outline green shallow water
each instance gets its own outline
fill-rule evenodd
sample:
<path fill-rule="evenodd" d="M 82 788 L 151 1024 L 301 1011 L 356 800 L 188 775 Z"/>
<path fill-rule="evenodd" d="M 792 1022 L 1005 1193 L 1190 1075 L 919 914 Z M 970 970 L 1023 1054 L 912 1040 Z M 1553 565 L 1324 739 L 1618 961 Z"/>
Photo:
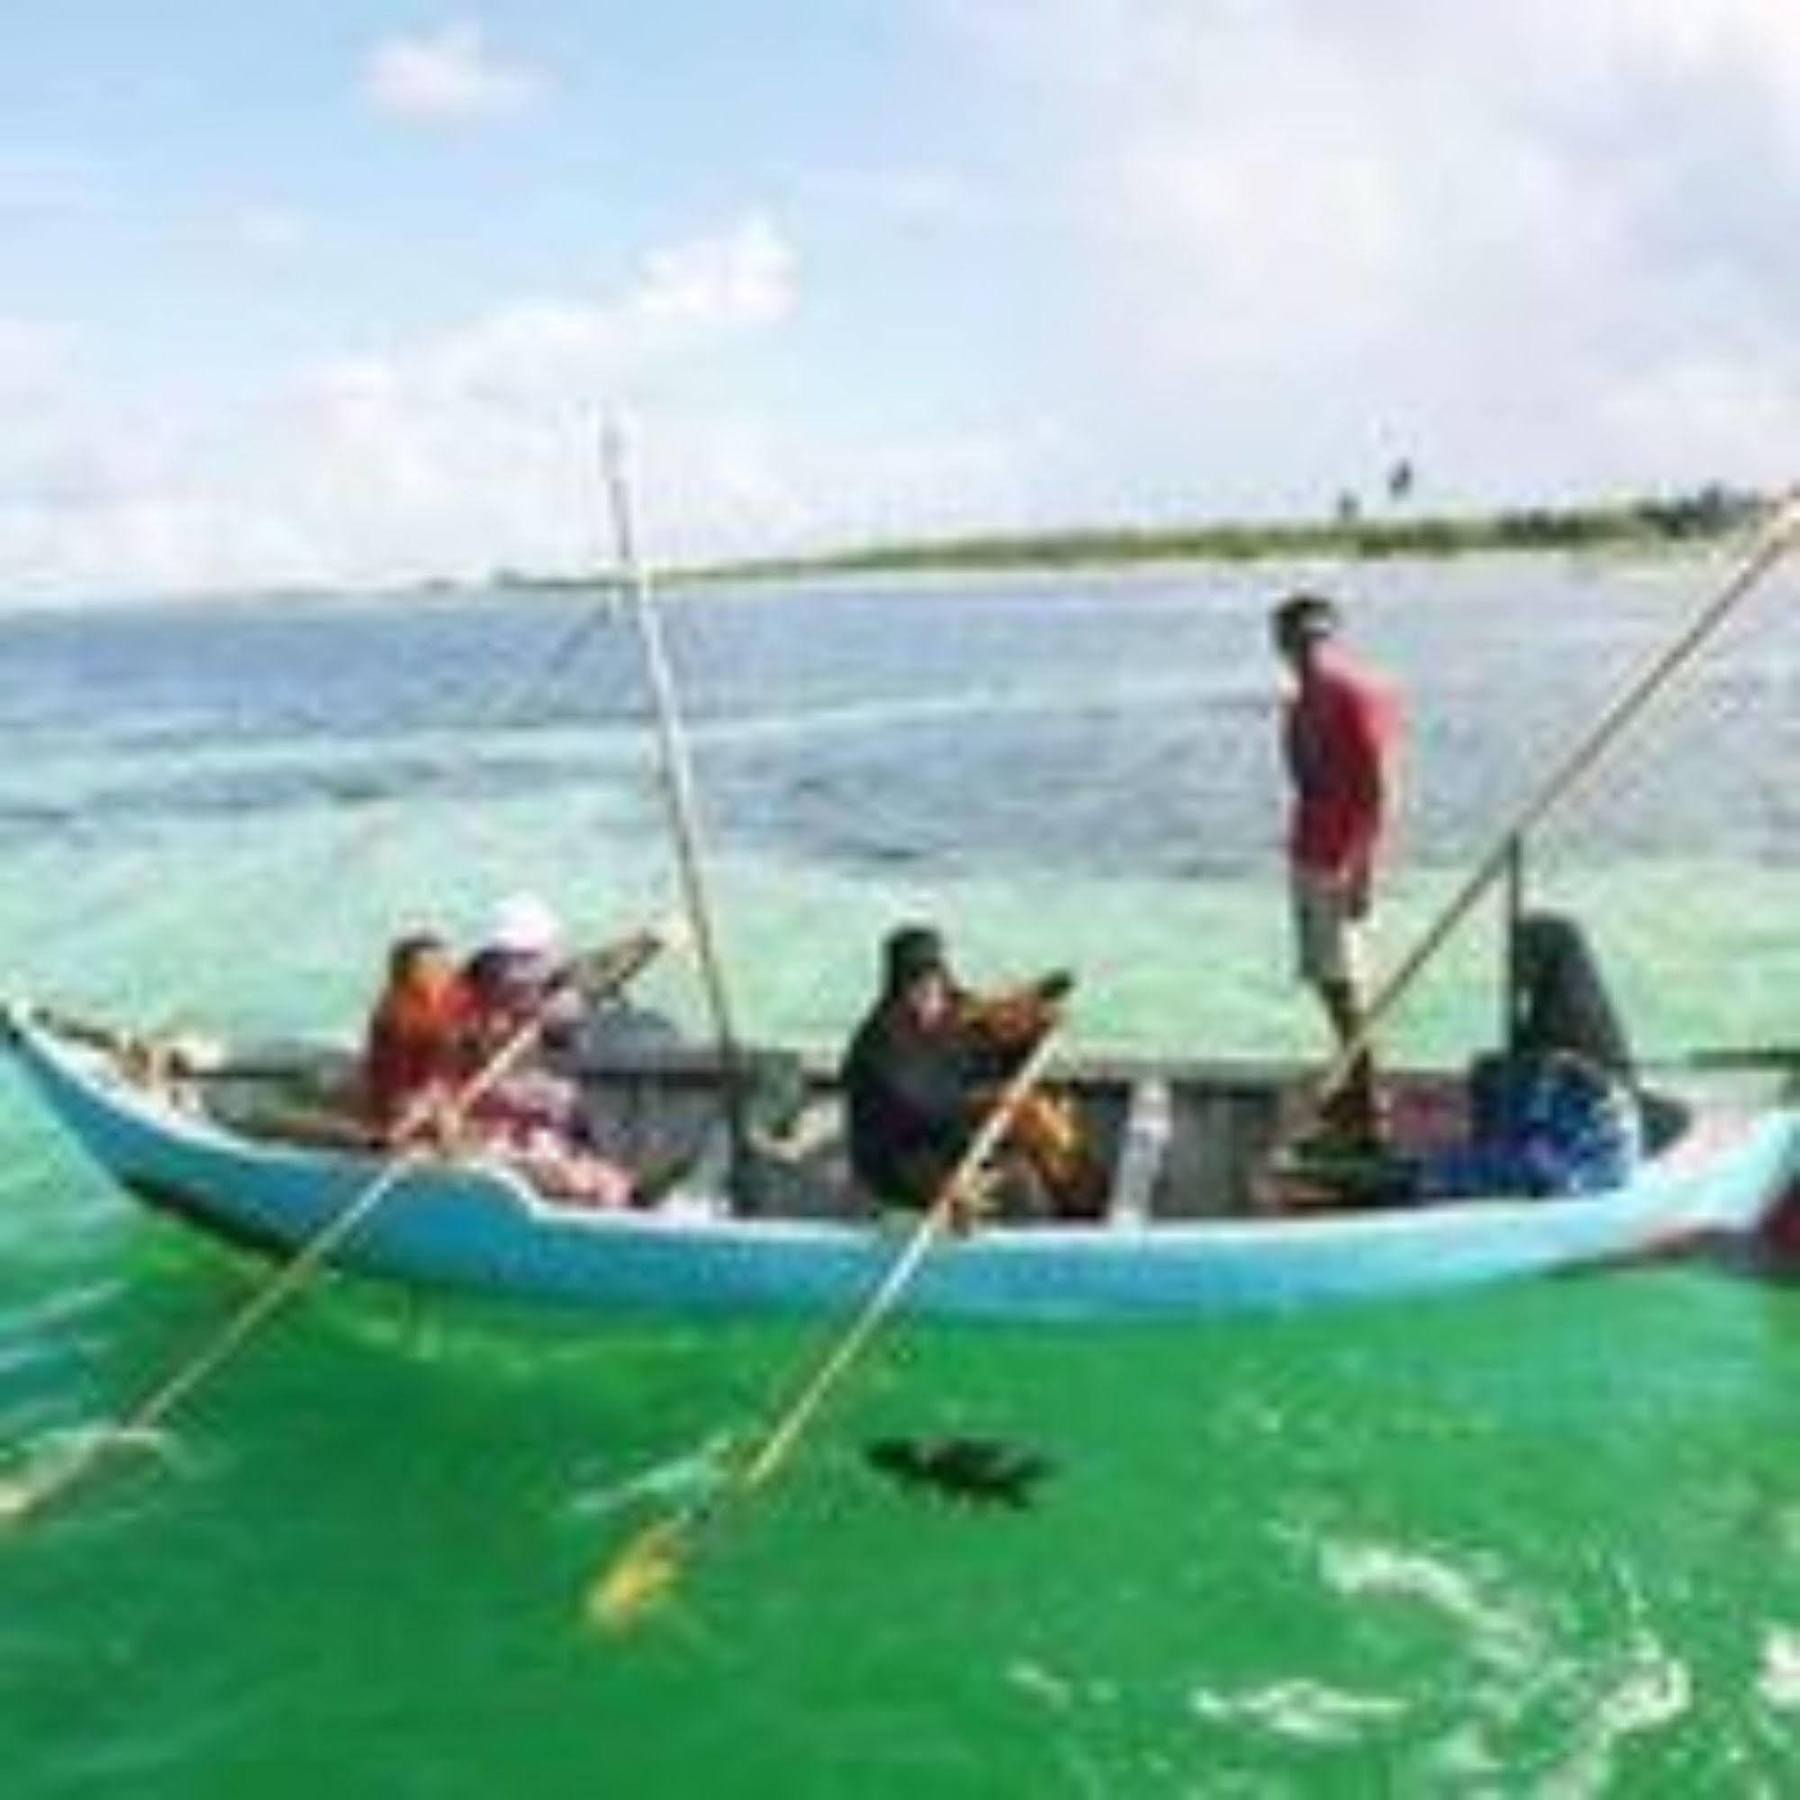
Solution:
<path fill-rule="evenodd" d="M 1537 1283 L 1429 1303 L 1155 1330 L 1028 1331 L 899 1323 L 874 1345 L 779 1481 L 720 1525 L 663 1618 L 624 1642 L 582 1630 L 583 1589 L 718 1431 L 753 1427 L 830 1325 L 592 1322 L 326 1283 L 193 1399 L 174 1435 L 0 1544 L 0 1794 L 25 1800 L 644 1794 L 649 1796 L 1786 1795 L 1800 1783 L 1800 1292 L 1688 1266 Z M 127 673 L 168 658 L 155 700 L 84 661 L 70 706 L 116 679 L 114 731 L 13 719 L 0 807 L 62 809 L 62 821 L 12 831 L 0 904 L 7 987 L 159 1022 L 315 1028 L 353 1021 L 394 920 L 429 915 L 468 929 L 499 885 L 537 884 L 603 924 L 666 904 L 668 871 L 624 735 L 584 770 L 566 725 L 506 749 L 522 778 L 347 816 L 340 775 L 385 743 L 381 694 L 311 739 L 233 735 L 291 700 L 244 690 L 252 658 L 194 664 L 180 618 L 93 628 Z M 982 771 L 1045 768 L 1076 746 L 1121 786 L 1066 838 L 1039 796 L 932 763 L 891 646 L 866 713 L 837 692 L 839 649 L 817 646 L 754 730 L 729 692 L 699 749 L 722 769 L 720 888 L 743 1013 L 758 1034 L 830 1044 L 861 1004 L 874 937 L 904 912 L 951 920 L 975 970 L 1079 966 L 1082 1042 L 1282 1054 L 1317 1049 L 1317 1027 L 1290 987 L 1264 819 L 1203 810 L 1210 865 L 1173 869 L 1139 845 L 1139 751 L 1050 673 L 1014 675 L 997 744 L 964 722 Z M 1796 1038 L 1800 837 L 1791 836 L 1792 632 L 1784 686 L 1727 684 L 1730 724 L 1669 842 L 1633 795 L 1675 766 L 1642 761 L 1542 858 L 1545 891 L 1603 926 L 1605 963 L 1642 1044 L 1654 1051 Z M 45 1453 L 61 1430 L 118 1412 L 224 1318 L 261 1272 L 139 1213 L 60 1140 L 8 1072 L 0 1073 L 0 1456 Z M 1488 647 L 1497 702 L 1472 745 L 1416 769 L 1418 821 L 1381 922 L 1390 952 L 1426 923 L 1522 766 L 1511 640 Z M 960 1509 L 897 1491 L 863 1460 L 870 1438 L 957 1431 L 1005 1437 L 1055 1461 L 1030 1511 Z M 1460 1056 L 1491 1027 L 1491 935 L 1479 930 L 1423 988 L 1397 1028 L 1397 1052 Z M 1426 580 L 1398 572 L 1384 649 L 1423 690 L 1446 626 Z M 1144 590 L 1144 649 L 1107 678 L 1169 700 L 1162 639 L 1190 598 Z M 1614 648 L 1663 630 L 1687 590 L 1666 577 L 1623 584 Z M 1260 665 L 1191 709 L 1261 742 L 1243 692 Z M 1524 714 L 1559 730 L 1585 701 L 1538 684 Z M 834 710 L 790 762 L 774 751 L 820 695 Z M 1009 643 L 1001 607 L 970 622 L 958 654 Z M 939 818 L 961 785 L 973 788 L 969 851 Z M 651 993 L 692 1019 L 692 978 L 667 968 Z M 872 818 L 884 778 L 922 801 Z M 439 632 L 487 629 L 479 609 L 432 620 Z M 1044 600 L 1044 630 L 1089 629 Z"/>
<path fill-rule="evenodd" d="M 31 1794 L 304 1795 L 333 1780 L 349 1792 L 478 1796 L 500 1775 L 519 1792 L 771 1793 L 1780 1792 L 1791 1787 L 1800 1700 L 1800 1501 L 1791 1478 L 1800 1318 L 1789 1299 L 1689 1272 L 1530 1286 L 1453 1303 L 1211 1329 L 1045 1335 L 936 1327 L 895 1333 L 783 1481 L 723 1525 L 692 1564 L 673 1608 L 627 1642 L 593 1640 L 576 1623 L 585 1582 L 649 1510 L 595 1501 L 731 1422 L 746 1420 L 805 1343 L 792 1328 L 571 1330 L 339 1294 L 286 1327 L 198 1406 L 170 1470 L 125 1470 L 6 1551 L 5 1726 Z M 219 1270 L 137 1251 L 128 1278 L 57 1327 L 86 1341 L 81 1383 L 97 1401 L 215 1316 L 235 1291 Z M 868 1436 L 949 1428 L 995 1432 L 1043 1449 L 1058 1465 L 1029 1513 L 971 1513 L 895 1493 L 859 1457 Z"/>

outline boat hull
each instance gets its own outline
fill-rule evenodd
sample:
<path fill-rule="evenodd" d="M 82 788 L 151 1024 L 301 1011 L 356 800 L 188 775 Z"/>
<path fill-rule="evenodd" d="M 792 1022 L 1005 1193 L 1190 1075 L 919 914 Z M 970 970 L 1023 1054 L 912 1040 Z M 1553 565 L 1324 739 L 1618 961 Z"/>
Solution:
<path fill-rule="evenodd" d="M 1791 1106 L 1698 1105 L 1688 1128 L 1627 1187 L 1599 1196 L 1552 1200 L 1489 1199 L 1374 1211 L 1318 1213 L 1279 1219 L 1208 1218 L 991 1229 L 942 1243 L 911 1282 L 905 1304 L 922 1313 L 1028 1321 L 1159 1319 L 1275 1310 L 1441 1290 L 1655 1254 L 1699 1234 L 1750 1229 L 1800 1171 L 1800 1113 Z M 648 1212 L 591 1212 L 547 1202 L 500 1164 L 470 1161 L 421 1164 L 334 1250 L 333 1264 L 356 1274 L 607 1311 L 723 1312 L 830 1311 L 854 1304 L 889 1267 L 907 1228 L 849 1220 L 749 1220 L 683 1204 Z M 371 1155 L 248 1140 L 121 1074 L 108 1057 L 21 1019 L 14 1023 L 15 1050 L 28 1074 L 78 1141 L 111 1176 L 150 1204 L 178 1214 L 220 1238 L 286 1256 L 322 1230 L 382 1167 Z"/>

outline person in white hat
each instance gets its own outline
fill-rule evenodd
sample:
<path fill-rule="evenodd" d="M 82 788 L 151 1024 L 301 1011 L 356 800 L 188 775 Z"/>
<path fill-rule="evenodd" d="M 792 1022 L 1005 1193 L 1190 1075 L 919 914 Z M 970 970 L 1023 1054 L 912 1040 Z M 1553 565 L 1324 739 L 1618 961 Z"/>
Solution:
<path fill-rule="evenodd" d="M 506 896 L 495 906 L 484 942 L 486 946 L 519 956 L 552 957 L 561 949 L 563 938 L 562 923 L 552 908 L 535 893 L 516 892 Z"/>
<path fill-rule="evenodd" d="M 572 988 L 565 997 L 552 992 L 563 973 L 563 930 L 556 913 L 536 894 L 518 891 L 501 899 L 494 907 L 479 946 L 464 966 L 463 978 L 476 1014 L 476 1037 L 498 1044 L 529 1017 L 540 1023 L 540 1043 L 550 1049 L 579 1023 L 580 1003 Z"/>

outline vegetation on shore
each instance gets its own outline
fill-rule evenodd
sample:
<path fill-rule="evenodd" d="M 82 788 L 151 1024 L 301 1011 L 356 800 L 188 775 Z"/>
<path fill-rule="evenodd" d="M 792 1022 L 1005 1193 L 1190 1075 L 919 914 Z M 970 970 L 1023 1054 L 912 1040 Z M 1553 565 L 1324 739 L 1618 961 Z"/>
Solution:
<path fill-rule="evenodd" d="M 1059 569 L 1186 561 L 1248 561 L 1260 559 L 1430 557 L 1508 550 L 1647 549 L 1713 539 L 1745 525 L 1767 504 L 1763 495 L 1714 484 L 1682 495 L 1642 497 L 1611 503 L 1446 515 L 1394 509 L 1367 517 L 1351 495 L 1341 497 L 1334 517 L 1320 520 L 1206 523 L 1187 526 L 1078 528 L 1045 533 L 976 535 L 867 545 L 818 555 L 756 559 L 667 571 L 680 580 L 758 579 L 829 575 Z M 593 575 L 540 577 L 502 570 L 494 576 L 495 586 L 552 590 L 593 585 Z"/>

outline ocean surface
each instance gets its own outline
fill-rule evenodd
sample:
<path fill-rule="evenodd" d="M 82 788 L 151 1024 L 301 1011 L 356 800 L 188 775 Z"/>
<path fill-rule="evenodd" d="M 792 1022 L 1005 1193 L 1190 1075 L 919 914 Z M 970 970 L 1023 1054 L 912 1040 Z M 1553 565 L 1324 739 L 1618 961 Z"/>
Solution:
<path fill-rule="evenodd" d="M 707 1542 L 667 1615 L 623 1642 L 585 1633 L 578 1603 L 596 1568 L 687 1483 L 707 1442 L 754 1426 L 831 1323 L 600 1322 L 327 1281 L 191 1397 L 172 1433 L 0 1544 L 0 1793 L 6 1800 L 759 1796 L 1791 1795 L 1800 1786 L 1800 1292 L 1697 1265 L 1530 1284 L 1430 1302 L 1151 1330 L 1011 1330 L 898 1322 L 871 1347 L 784 1475 Z M 1501 560 L 709 590 L 668 603 L 735 1006 L 753 1038 L 833 1046 L 866 1002 L 881 932 L 906 917 L 939 921 L 975 982 L 1072 966 L 1082 1045 L 1315 1056 L 1322 1032 L 1288 974 L 1267 602 L 1298 574 L 1344 593 L 1356 642 L 1399 683 L 1411 725 L 1406 818 L 1378 921 L 1383 953 L 1401 955 L 1583 729 L 1720 585 L 1723 561 Z M 498 895 L 536 889 L 595 940 L 676 900 L 632 635 L 591 596 L 517 593 L 108 605 L 0 616 L 0 991 L 164 1029 L 354 1032 L 392 934 L 424 922 L 469 939 Z M 1532 845 L 1531 895 L 1583 919 L 1643 1055 L 1800 1041 L 1800 580 L 1764 587 Z M 0 1473 L 17 1473 L 138 1398 L 244 1299 L 262 1271 L 139 1211 L 87 1165 L 0 1067 Z M 1053 1459 L 1030 1511 L 959 1508 L 895 1490 L 862 1457 L 871 1438 L 952 1431 L 1001 1437 Z M 1485 906 L 1393 1021 L 1395 1055 L 1462 1058 L 1496 1025 L 1494 909 Z M 672 961 L 646 979 L 646 996 L 702 1029 L 694 972 Z"/>

